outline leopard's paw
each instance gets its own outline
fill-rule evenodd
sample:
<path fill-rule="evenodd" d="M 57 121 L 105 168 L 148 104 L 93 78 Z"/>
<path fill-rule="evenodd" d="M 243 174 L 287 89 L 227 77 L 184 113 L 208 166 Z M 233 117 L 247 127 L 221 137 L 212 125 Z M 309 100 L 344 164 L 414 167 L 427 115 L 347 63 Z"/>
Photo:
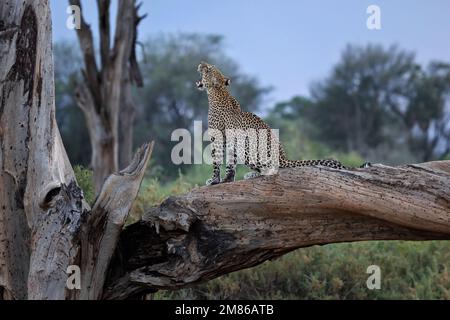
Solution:
<path fill-rule="evenodd" d="M 253 171 L 246 173 L 244 176 L 244 180 L 252 179 L 257 177 L 261 176 L 261 173 L 254 171 Z"/>
<path fill-rule="evenodd" d="M 221 182 L 220 179 L 221 178 L 211 178 L 206 181 L 206 186 L 209 186 L 219 184 Z"/>
<path fill-rule="evenodd" d="M 370 162 L 366 162 L 364 163 L 359 167 L 362 168 L 367 168 L 372 167 L 372 164 Z"/>
<path fill-rule="evenodd" d="M 236 181 L 235 180 L 235 174 L 229 174 L 231 175 L 226 175 L 222 181 L 222 183 L 227 183 Z"/>

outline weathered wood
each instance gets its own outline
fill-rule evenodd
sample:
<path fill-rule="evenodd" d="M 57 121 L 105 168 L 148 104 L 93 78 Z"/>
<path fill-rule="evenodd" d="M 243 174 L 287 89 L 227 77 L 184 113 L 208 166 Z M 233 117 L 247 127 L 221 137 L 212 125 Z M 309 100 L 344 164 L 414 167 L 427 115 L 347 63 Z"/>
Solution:
<path fill-rule="evenodd" d="M 399 167 L 377 165 L 368 169 L 338 170 L 322 167 L 316 167 L 281 170 L 278 175 L 196 189 L 183 196 L 169 198 L 160 206 L 147 213 L 140 222 L 127 228 L 122 234 L 115 259 L 112 264 L 104 298 L 125 298 L 150 290 L 180 288 L 211 279 L 233 271 L 253 266 L 291 251 L 297 248 L 320 244 L 368 240 L 415 240 L 450 239 L 450 161 L 444 161 Z"/>
<path fill-rule="evenodd" d="M 102 188 L 100 195 L 97 198 L 90 214 L 87 222 L 84 226 L 84 232 L 82 240 L 81 270 L 83 270 L 82 287 L 79 298 L 92 300 L 101 298 L 107 270 L 112 256 L 116 247 L 121 232 L 138 191 L 149 160 L 153 149 L 153 142 L 149 145 L 145 145 L 138 150 L 133 160 L 129 166 L 117 174 L 109 176 Z"/>
<path fill-rule="evenodd" d="M 64 150 L 54 116 L 54 92 L 50 13 L 45 2 L 28 0 L 24 1 L 9 1 L 0 3 L 0 125 L 0 254 L 0 285 L 3 289 L 3 298 L 20 299 L 39 296 L 38 291 L 43 295 L 53 296 L 52 286 L 65 282 L 66 274 L 62 281 L 62 266 L 72 263 L 74 257 L 70 249 L 72 244 L 70 239 L 76 236 L 77 230 L 72 224 L 79 216 L 79 192 L 73 187 L 74 177 L 71 167 Z M 55 242 L 52 234 L 45 234 L 47 244 L 37 241 L 49 228 L 58 233 L 59 241 Z M 54 198 L 67 197 L 62 203 Z M 58 255 L 57 263 L 49 263 Z M 49 281 L 44 284 L 43 278 Z M 73 207 L 73 211 L 67 210 Z"/>
<path fill-rule="evenodd" d="M 62 142 L 55 118 L 51 17 L 48 1 L 36 0 L 0 2 L 0 299 L 93 299 L 101 297 L 106 272 L 124 223 L 137 193 L 154 144 L 144 145 L 138 152 L 131 164 L 120 173 L 114 174 L 107 179 L 92 209 L 83 200 L 83 194 L 77 183 Z M 66 283 L 68 278 L 67 269 L 71 265 L 80 266 L 82 279 L 81 290 L 67 290 Z"/>

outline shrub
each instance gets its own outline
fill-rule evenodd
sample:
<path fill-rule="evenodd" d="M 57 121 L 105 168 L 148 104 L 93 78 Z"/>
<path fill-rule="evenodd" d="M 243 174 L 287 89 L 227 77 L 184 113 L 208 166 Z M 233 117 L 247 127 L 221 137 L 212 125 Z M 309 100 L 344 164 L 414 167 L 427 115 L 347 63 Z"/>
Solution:
<path fill-rule="evenodd" d="M 229 274 L 203 284 L 177 291 L 160 291 L 155 295 L 155 299 L 450 299 L 450 280 L 449 276 L 450 260 L 450 247 L 448 241 L 411 242 L 401 241 L 374 241 L 368 242 L 334 244 L 304 248 L 284 256 L 273 262 L 266 262 L 259 266 Z M 369 290 L 366 285 L 367 278 L 371 275 L 365 272 L 370 265 L 378 265 L 381 269 L 381 290 Z"/>
<path fill-rule="evenodd" d="M 193 188 L 193 184 L 186 181 L 180 171 L 178 179 L 173 182 L 163 185 L 160 183 L 158 178 L 145 178 L 141 185 L 141 187 L 131 210 L 127 223 L 128 224 L 138 221 L 146 211 L 147 211 L 152 207 L 158 205 L 170 195 L 179 195 L 187 192 Z"/>
<path fill-rule="evenodd" d="M 77 182 L 80 187 L 83 191 L 85 200 L 91 205 L 92 205 L 94 201 L 96 196 L 93 181 L 93 175 L 92 171 L 79 165 L 78 165 L 74 167 L 74 171 Z"/>

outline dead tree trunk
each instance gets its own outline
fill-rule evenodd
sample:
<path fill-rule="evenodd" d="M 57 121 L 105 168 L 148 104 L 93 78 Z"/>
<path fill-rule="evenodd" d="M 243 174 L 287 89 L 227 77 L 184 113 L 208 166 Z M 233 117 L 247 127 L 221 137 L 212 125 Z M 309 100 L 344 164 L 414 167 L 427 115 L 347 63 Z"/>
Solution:
<path fill-rule="evenodd" d="M 95 299 L 101 297 L 107 268 L 123 225 L 136 195 L 152 150 L 152 145 L 146 145 L 140 149 L 131 164 L 120 173 L 111 175 L 106 181 L 92 209 L 83 200 L 83 194 L 77 184 L 63 145 L 55 119 L 54 90 L 50 12 L 47 1 L 35 0 L 6 1 L 0 2 L 0 299 Z M 68 290 L 65 285 L 68 278 L 67 268 L 72 265 L 80 266 L 82 285 L 81 290 Z"/>
<path fill-rule="evenodd" d="M 130 102 L 128 87 L 133 84 L 142 85 L 142 80 L 136 58 L 135 50 L 137 33 L 137 27 L 142 18 L 138 16 L 139 6 L 135 6 L 135 0 L 119 0 L 114 39 L 111 49 L 109 11 L 110 13 L 110 0 L 98 0 L 98 7 L 99 16 L 100 52 L 101 68 L 99 68 L 95 57 L 94 44 L 92 33 L 90 27 L 81 15 L 81 28 L 77 30 L 78 37 L 85 65 L 83 72 L 84 78 L 84 83 L 80 84 L 77 94 L 77 102 L 84 114 L 89 132 L 92 149 L 91 165 L 94 173 L 94 182 L 97 193 L 106 178 L 109 174 L 117 171 L 119 167 L 119 135 L 121 108 L 121 104 Z M 132 122 L 127 119 L 123 122 L 126 130 L 122 134 L 124 143 L 132 143 Z M 70 4 L 78 6 L 82 8 L 80 0 L 69 0 Z M 130 152 L 126 159 L 131 159 L 131 147 L 125 144 L 124 149 Z M 123 98 L 123 87 L 127 96 Z M 134 108 L 132 104 L 126 108 Z M 124 78 L 126 83 L 124 87 Z"/>
<path fill-rule="evenodd" d="M 122 299 L 150 290 L 179 288 L 206 281 L 230 272 L 254 266 L 269 259 L 278 257 L 297 248 L 320 244 L 367 240 L 413 240 L 450 239 L 450 160 L 400 167 L 376 166 L 368 169 L 338 170 L 323 167 L 290 169 L 281 170 L 278 175 L 196 189 L 186 195 L 167 199 L 163 204 L 147 213 L 140 222 L 127 228 L 123 233 L 112 264 L 104 298 L 111 299 Z"/>

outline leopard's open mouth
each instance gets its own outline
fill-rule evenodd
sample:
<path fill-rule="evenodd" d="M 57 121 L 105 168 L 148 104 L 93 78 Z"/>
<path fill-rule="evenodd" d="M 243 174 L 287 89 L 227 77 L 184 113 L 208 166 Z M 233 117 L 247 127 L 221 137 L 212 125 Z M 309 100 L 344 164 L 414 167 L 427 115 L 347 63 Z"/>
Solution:
<path fill-rule="evenodd" d="M 197 80 L 196 85 L 198 89 L 202 89 L 204 86 L 202 81 L 200 81 L 202 80 L 198 81 Z"/>

